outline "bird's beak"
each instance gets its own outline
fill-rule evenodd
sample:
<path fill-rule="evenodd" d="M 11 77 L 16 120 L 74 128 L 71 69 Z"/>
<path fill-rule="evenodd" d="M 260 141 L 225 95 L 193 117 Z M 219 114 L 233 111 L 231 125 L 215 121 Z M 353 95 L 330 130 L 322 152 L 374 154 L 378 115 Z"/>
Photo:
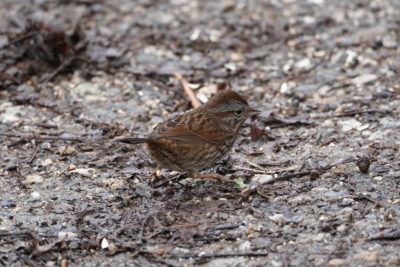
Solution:
<path fill-rule="evenodd" d="M 261 112 L 259 110 L 253 109 L 251 108 L 249 111 L 249 115 L 252 116 L 257 115 Z"/>

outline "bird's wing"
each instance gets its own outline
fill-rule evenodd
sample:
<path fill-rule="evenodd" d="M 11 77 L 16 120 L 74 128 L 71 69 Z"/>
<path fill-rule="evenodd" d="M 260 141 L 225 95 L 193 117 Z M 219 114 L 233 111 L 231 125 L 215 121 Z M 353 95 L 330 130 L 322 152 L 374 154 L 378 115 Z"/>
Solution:
<path fill-rule="evenodd" d="M 180 142 L 195 143 L 203 143 L 205 142 L 213 144 L 223 144 L 233 133 L 223 128 L 211 114 L 197 113 L 188 114 L 188 113 L 176 117 L 161 124 L 156 127 L 150 137 L 152 140 L 157 141 L 157 139 L 165 138 L 175 140 Z"/>

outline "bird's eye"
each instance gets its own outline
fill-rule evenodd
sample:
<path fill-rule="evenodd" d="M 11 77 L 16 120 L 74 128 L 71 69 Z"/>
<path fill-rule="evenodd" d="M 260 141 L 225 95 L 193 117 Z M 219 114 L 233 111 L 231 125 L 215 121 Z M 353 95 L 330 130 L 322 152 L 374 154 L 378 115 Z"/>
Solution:
<path fill-rule="evenodd" d="M 234 111 L 234 115 L 237 117 L 241 117 L 244 113 L 244 110 L 242 109 L 238 109 Z"/>

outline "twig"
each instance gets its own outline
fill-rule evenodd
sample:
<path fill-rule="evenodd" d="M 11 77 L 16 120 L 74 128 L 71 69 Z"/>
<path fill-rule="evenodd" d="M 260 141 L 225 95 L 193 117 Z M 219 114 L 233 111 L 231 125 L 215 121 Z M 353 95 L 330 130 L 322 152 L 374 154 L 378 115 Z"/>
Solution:
<path fill-rule="evenodd" d="M 273 179 L 269 180 L 266 184 L 271 184 L 277 181 L 282 180 L 287 180 L 295 178 L 299 178 L 310 174 L 312 172 L 310 171 L 303 171 L 305 172 L 289 173 L 282 175 L 277 176 L 275 179 Z"/>
<path fill-rule="evenodd" d="M 353 157 L 349 157 L 349 158 L 342 160 L 340 160 L 340 161 L 329 165 L 325 167 L 321 168 L 321 170 L 325 171 L 330 169 L 339 165 L 350 163 L 355 161 L 357 160 Z"/>
<path fill-rule="evenodd" d="M 197 223 L 181 224 L 174 224 L 169 227 L 169 229 L 174 230 L 188 228 L 196 227 L 202 225 L 202 223 L 196 222 Z"/>
<path fill-rule="evenodd" d="M 50 81 L 55 77 L 63 70 L 71 64 L 71 62 L 76 58 L 73 56 L 68 58 L 59 66 L 50 74 L 48 76 L 41 79 L 40 78 L 40 83 L 44 83 L 44 84 Z"/>
<path fill-rule="evenodd" d="M 400 228 L 397 229 L 395 228 L 391 229 L 386 229 L 382 231 L 377 234 L 373 235 L 367 239 L 368 241 L 381 240 L 395 240 L 400 239 Z"/>
<path fill-rule="evenodd" d="M 266 252 L 230 252 L 226 253 L 211 253 L 196 255 L 185 255 L 181 257 L 183 258 L 216 258 L 235 257 L 263 257 L 268 256 L 268 253 Z"/>
<path fill-rule="evenodd" d="M 275 182 L 279 180 L 286 180 L 294 178 L 299 178 L 310 174 L 314 171 L 320 172 L 324 172 L 339 165 L 345 164 L 348 163 L 353 162 L 356 160 L 352 157 L 345 159 L 340 161 L 321 168 L 319 168 L 315 170 L 306 171 L 294 173 L 287 173 L 282 175 L 278 175 L 275 179 L 272 179 L 265 184 L 270 184 Z"/>
<path fill-rule="evenodd" d="M 0 231 L 0 238 L 4 239 L 5 238 L 7 239 L 8 237 L 17 238 L 32 238 L 32 233 L 28 231 L 20 232 L 12 232 Z"/>
<path fill-rule="evenodd" d="M 219 225 L 212 227 L 207 228 L 207 230 L 213 230 L 211 231 L 220 230 L 226 230 L 235 229 L 239 227 L 241 225 L 237 224 L 222 224 L 220 225 Z"/>
<path fill-rule="evenodd" d="M 31 156 L 27 162 L 29 164 L 31 164 L 35 158 L 39 149 L 38 150 L 38 146 L 36 144 L 34 151 Z"/>
<path fill-rule="evenodd" d="M 0 46 L 0 50 L 6 49 L 7 48 L 13 45 L 26 39 L 28 39 L 32 37 L 38 33 L 36 32 L 31 32 L 29 33 L 24 35 L 16 38 L 12 40 L 7 44 L 1 47 Z"/>
<path fill-rule="evenodd" d="M 327 166 L 319 168 L 318 169 L 299 172 L 292 173 L 282 172 L 269 173 L 265 172 L 264 174 L 270 174 L 272 178 L 268 180 L 261 184 L 257 184 L 253 186 L 249 187 L 247 187 L 241 191 L 241 196 L 246 197 L 256 192 L 258 193 L 258 188 L 263 184 L 271 184 L 281 180 L 287 180 L 295 178 L 299 178 L 304 176 L 309 175 L 315 172 L 318 174 L 325 172 L 330 169 L 339 165 L 348 163 L 356 161 L 356 159 L 352 157 L 345 159 Z M 261 195 L 264 197 L 266 196 Z"/>
<path fill-rule="evenodd" d="M 250 168 L 245 167 L 237 165 L 233 165 L 234 171 L 238 170 L 239 172 L 239 170 L 250 171 L 256 174 L 276 174 L 274 173 L 273 173 L 261 170 Z"/>
<path fill-rule="evenodd" d="M 139 241 L 142 243 L 146 242 L 145 241 L 144 236 L 144 230 L 147 223 L 151 216 L 153 216 L 153 214 L 147 216 L 146 217 L 143 222 L 141 228 L 139 236 Z"/>
<path fill-rule="evenodd" d="M 63 236 L 58 236 L 57 240 L 51 242 L 47 244 L 41 245 L 39 243 L 37 239 L 35 237 L 33 240 L 33 250 L 31 256 L 37 256 L 45 253 L 51 250 L 57 245 L 63 242 L 68 236 L 69 235 L 65 235 Z"/>
<path fill-rule="evenodd" d="M 382 110 L 374 109 L 368 109 L 366 110 L 356 110 L 344 112 L 336 114 L 322 114 L 315 117 L 312 119 L 324 119 L 338 117 L 351 117 L 360 114 L 369 114 L 376 113 L 389 114 L 394 112 L 391 110 L 386 109 Z"/>
<path fill-rule="evenodd" d="M 251 166 L 258 168 L 256 169 L 262 171 L 269 172 L 269 170 L 268 170 L 265 168 L 264 168 L 261 166 L 248 160 L 245 160 L 245 162 Z"/>
<path fill-rule="evenodd" d="M 42 128 L 49 129 L 57 129 L 58 127 L 57 125 L 53 125 L 44 123 L 36 123 L 35 125 Z"/>
<path fill-rule="evenodd" d="M 187 176 L 182 173 L 178 174 L 178 175 L 171 178 L 165 180 L 160 183 L 153 186 L 151 187 L 154 189 L 162 187 L 170 183 L 171 182 L 179 182 L 181 180 L 185 179 L 186 177 Z"/>
<path fill-rule="evenodd" d="M 27 266 L 32 267 L 39 267 L 42 266 L 36 263 L 31 259 L 24 255 L 19 255 L 19 256 Z"/>
<path fill-rule="evenodd" d="M 282 168 L 273 170 L 269 170 L 260 166 L 257 164 L 251 162 L 245 161 L 247 163 L 252 166 L 257 167 L 255 168 L 249 168 L 237 165 L 233 165 L 234 169 L 232 170 L 241 170 L 250 171 L 256 174 L 276 175 L 286 172 L 292 171 L 296 170 L 293 168 L 297 166 L 294 166 L 296 165 L 290 166 L 284 169 Z"/>
<path fill-rule="evenodd" d="M 62 137 L 44 136 L 38 136 L 30 135 L 16 134 L 0 133 L 0 137 L 1 136 L 16 138 L 27 140 L 42 140 L 40 141 L 54 140 L 59 141 L 57 140 L 76 142 L 85 142 L 85 140 L 79 138 L 73 137 Z"/>
<path fill-rule="evenodd" d="M 18 180 L 18 182 L 20 186 L 22 189 L 26 189 L 26 187 L 22 180 L 23 180 L 24 177 L 23 176 L 21 173 L 21 164 L 18 152 L 17 151 L 16 158 L 16 169 Z"/>
<path fill-rule="evenodd" d="M 175 76 L 176 79 L 181 82 L 182 88 L 183 88 L 191 103 L 193 108 L 196 108 L 200 106 L 201 104 L 186 80 L 187 79 L 184 79 L 182 75 L 178 73 L 176 73 Z"/>
<path fill-rule="evenodd" d="M 16 162 L 17 168 L 16 166 L 16 171 L 20 179 L 21 177 L 21 165 L 19 155 L 17 151 L 16 156 Z"/>

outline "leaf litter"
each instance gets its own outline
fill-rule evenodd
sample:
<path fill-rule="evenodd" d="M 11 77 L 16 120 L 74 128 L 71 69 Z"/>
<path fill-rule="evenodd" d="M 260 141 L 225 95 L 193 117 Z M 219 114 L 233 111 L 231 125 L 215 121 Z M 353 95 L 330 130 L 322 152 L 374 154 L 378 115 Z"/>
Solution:
<path fill-rule="evenodd" d="M 330 265 L 398 265 L 399 179 L 400 175 L 398 122 L 400 85 L 397 80 L 399 65 L 399 9 L 395 1 L 337 1 L 229 1 L 169 2 L 120 0 L 108 3 L 104 1 L 35 1 L 28 3 L 5 0 L 0 5 L 0 172 L 1 179 L 0 263 L 4 265 L 106 266 L 110 263 L 143 266 L 218 265 L 258 266 L 268 262 L 273 266 Z M 185 175 L 162 172 L 164 179 L 155 184 L 150 183 L 151 172 L 155 166 L 142 148 L 117 144 L 114 139 L 129 133 L 142 136 L 158 123 L 207 99 L 215 91 L 227 87 L 240 91 L 262 114 L 246 123 L 229 157 L 210 170 L 223 174 L 232 181 L 216 183 L 188 179 Z"/>

